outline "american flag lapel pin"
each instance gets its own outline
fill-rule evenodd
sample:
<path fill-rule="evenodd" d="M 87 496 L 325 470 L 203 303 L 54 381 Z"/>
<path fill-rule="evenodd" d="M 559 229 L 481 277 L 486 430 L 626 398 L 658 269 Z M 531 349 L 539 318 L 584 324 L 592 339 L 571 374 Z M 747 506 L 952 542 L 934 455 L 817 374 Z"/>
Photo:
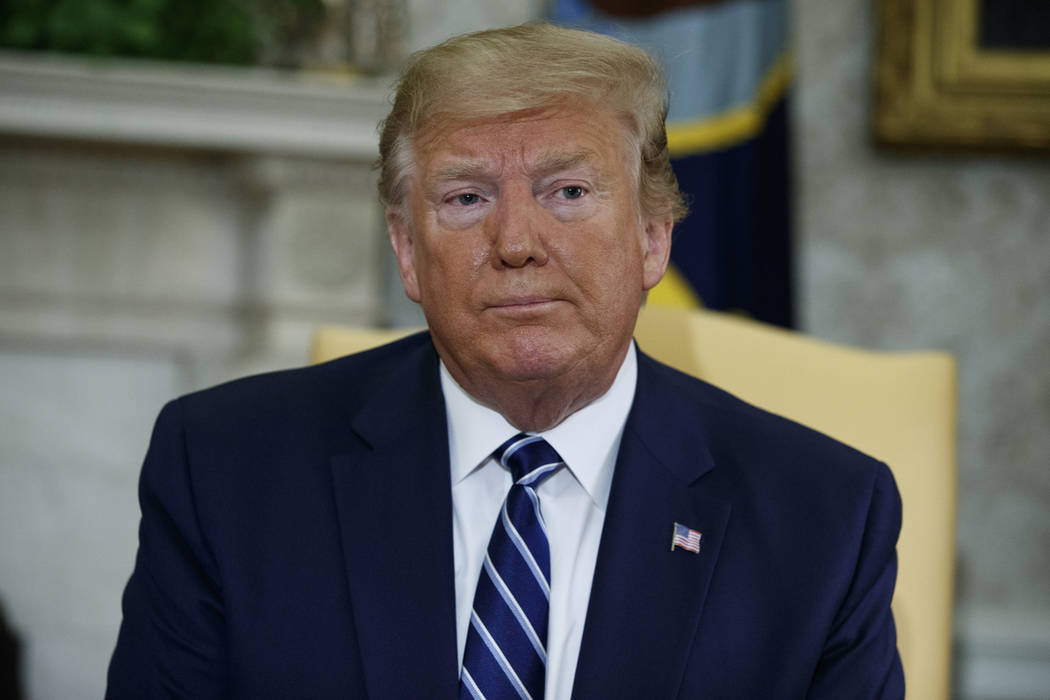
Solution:
<path fill-rule="evenodd" d="M 699 531 L 691 529 L 675 521 L 673 528 L 673 532 L 671 544 L 671 552 L 677 547 L 691 551 L 698 554 L 702 535 Z"/>

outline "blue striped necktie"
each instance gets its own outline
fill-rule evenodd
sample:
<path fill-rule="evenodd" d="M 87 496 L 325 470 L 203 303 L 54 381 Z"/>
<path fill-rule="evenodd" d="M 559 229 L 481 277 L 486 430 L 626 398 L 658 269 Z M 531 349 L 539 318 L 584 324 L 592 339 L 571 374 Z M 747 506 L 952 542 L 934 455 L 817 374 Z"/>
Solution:
<path fill-rule="evenodd" d="M 493 455 L 512 472 L 514 481 L 501 510 L 488 545 L 474 600 L 464 653 L 459 692 L 461 700 L 471 698 L 494 700 L 506 698 L 541 699 L 544 695 L 550 580 L 550 560 L 549 545 L 535 488 L 564 464 L 557 452 L 541 437 L 520 433 L 501 445 Z"/>

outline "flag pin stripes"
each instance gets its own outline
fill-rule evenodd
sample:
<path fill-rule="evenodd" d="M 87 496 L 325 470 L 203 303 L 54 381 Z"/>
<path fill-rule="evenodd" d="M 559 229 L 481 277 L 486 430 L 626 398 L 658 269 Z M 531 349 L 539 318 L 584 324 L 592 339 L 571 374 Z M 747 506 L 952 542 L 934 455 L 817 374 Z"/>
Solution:
<path fill-rule="evenodd" d="M 671 544 L 672 552 L 677 547 L 691 551 L 695 553 L 699 553 L 699 548 L 702 535 L 699 531 L 694 530 L 675 522 L 673 526 L 673 532 Z"/>

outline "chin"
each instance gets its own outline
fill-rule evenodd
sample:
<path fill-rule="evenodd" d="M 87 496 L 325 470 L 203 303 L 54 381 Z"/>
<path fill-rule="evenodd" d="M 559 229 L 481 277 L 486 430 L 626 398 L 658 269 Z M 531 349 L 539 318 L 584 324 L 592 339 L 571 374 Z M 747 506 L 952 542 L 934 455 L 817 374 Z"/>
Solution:
<path fill-rule="evenodd" d="M 526 327 L 517 329 L 494 340 L 490 352 L 492 364 L 500 374 L 512 381 L 524 381 L 544 379 L 560 375 L 576 366 L 581 358 L 581 349 L 586 350 L 586 345 L 581 339 L 555 333 L 546 328 Z"/>

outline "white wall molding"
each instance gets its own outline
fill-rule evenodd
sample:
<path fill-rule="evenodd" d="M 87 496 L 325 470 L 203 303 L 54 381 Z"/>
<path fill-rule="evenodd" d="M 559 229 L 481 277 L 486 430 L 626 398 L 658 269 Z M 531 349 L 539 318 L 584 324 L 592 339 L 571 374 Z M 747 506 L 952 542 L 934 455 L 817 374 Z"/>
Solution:
<path fill-rule="evenodd" d="M 388 111 L 386 79 L 367 78 L 252 68 L 220 67 L 121 60 L 95 60 L 71 57 L 0 52 L 0 133 L 118 143 L 371 161 L 377 154 L 376 124 Z"/>

